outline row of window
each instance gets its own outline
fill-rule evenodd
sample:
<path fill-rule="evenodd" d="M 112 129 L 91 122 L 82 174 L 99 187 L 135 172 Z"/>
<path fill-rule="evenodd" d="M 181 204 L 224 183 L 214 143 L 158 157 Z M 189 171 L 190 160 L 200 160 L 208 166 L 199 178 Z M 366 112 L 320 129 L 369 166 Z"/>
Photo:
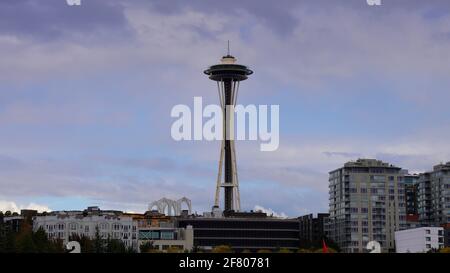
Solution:
<path fill-rule="evenodd" d="M 117 231 L 122 230 L 125 232 L 132 231 L 136 231 L 136 226 L 117 224 L 119 223 L 115 223 L 111 225 L 112 230 L 116 230 Z M 90 225 L 85 225 L 74 223 L 70 223 L 69 222 L 68 227 L 70 231 L 83 230 L 83 226 L 86 233 L 90 231 Z M 65 230 L 66 226 L 66 224 L 62 223 L 57 223 L 59 224 L 49 225 L 50 224 L 45 225 L 46 230 L 50 232 L 52 232 L 55 230 Z M 100 223 L 99 225 L 99 229 L 102 230 L 109 230 L 109 224 L 107 223 Z"/>

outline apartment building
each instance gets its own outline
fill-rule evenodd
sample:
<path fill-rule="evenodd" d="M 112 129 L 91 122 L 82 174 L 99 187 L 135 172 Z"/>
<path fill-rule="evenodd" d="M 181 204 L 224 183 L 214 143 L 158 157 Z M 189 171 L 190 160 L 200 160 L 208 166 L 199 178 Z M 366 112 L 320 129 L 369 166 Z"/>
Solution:
<path fill-rule="evenodd" d="M 343 252 L 365 252 L 367 243 L 371 241 L 376 241 L 380 243 L 383 252 L 395 251 L 395 231 L 406 229 L 406 217 L 405 188 L 401 168 L 392 165 L 375 159 L 359 159 L 354 162 L 346 162 L 344 166 L 329 173 L 329 212 L 328 237 L 339 245 Z"/>

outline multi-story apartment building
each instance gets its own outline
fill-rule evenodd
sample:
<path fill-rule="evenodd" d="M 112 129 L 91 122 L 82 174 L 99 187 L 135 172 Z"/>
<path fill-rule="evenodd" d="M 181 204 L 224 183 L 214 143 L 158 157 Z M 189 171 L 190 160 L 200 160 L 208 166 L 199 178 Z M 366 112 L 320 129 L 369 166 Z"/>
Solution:
<path fill-rule="evenodd" d="M 395 247 L 395 231 L 406 228 L 405 191 L 403 177 L 399 167 L 374 159 L 359 159 L 355 162 L 346 162 L 344 166 L 329 173 L 329 191 L 330 211 L 328 230 L 329 237 L 340 246 L 341 250 L 345 252 L 364 252 L 368 242 L 374 240 L 380 243 L 383 252 L 392 251 Z"/>
<path fill-rule="evenodd" d="M 43 215 L 33 216 L 33 231 L 43 228 L 51 239 L 60 239 L 66 245 L 72 235 L 86 236 L 93 239 L 98 231 L 101 238 L 106 239 L 108 238 L 121 240 L 126 247 L 137 249 L 137 223 L 133 221 L 133 217 L 124 215 L 119 211 L 103 211 L 96 207 L 90 207 L 86 210 L 82 211 L 56 211 Z"/>
<path fill-rule="evenodd" d="M 450 223 L 450 161 L 445 164 L 441 164 L 434 166 L 433 171 L 421 173 L 418 181 L 418 206 L 419 220 L 424 224 L 432 226 L 438 226 Z"/>

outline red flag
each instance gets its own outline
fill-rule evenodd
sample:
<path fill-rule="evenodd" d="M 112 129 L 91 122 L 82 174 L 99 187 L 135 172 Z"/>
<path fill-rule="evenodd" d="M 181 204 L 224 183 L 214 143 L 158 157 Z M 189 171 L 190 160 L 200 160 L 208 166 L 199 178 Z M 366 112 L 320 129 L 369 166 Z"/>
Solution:
<path fill-rule="evenodd" d="M 328 253 L 328 248 L 325 242 L 325 240 L 322 240 L 323 244 L 323 253 Z"/>

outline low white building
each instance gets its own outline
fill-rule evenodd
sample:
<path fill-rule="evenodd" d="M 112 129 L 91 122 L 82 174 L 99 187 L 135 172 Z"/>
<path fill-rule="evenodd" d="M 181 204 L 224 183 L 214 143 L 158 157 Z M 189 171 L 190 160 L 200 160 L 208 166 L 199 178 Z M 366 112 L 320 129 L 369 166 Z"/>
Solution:
<path fill-rule="evenodd" d="M 68 242 L 71 235 L 86 236 L 90 238 L 94 238 L 98 227 L 98 232 L 103 239 L 119 239 L 128 247 L 132 247 L 137 250 L 137 223 L 133 221 L 133 218 L 114 211 L 102 211 L 96 207 L 91 207 L 84 211 L 65 211 L 53 212 L 48 215 L 42 216 L 37 216 L 33 217 L 33 230 L 35 231 L 42 227 L 51 239 L 61 239 L 65 245 Z"/>
<path fill-rule="evenodd" d="M 171 248 L 177 249 L 181 251 L 192 251 L 194 244 L 194 232 L 193 227 L 189 225 L 185 228 L 175 228 L 172 223 L 160 223 L 158 227 L 152 226 L 138 226 L 138 245 L 140 246 L 145 243 L 150 242 L 153 246 L 155 248 L 161 251 L 166 251 Z M 140 247 L 138 251 L 140 252 Z"/>
<path fill-rule="evenodd" d="M 432 249 L 438 249 L 444 247 L 444 231 L 442 227 L 420 227 L 422 228 L 417 228 L 399 231 L 395 232 L 395 236 L 396 250 L 397 253 L 416 253 L 427 252 Z"/>

